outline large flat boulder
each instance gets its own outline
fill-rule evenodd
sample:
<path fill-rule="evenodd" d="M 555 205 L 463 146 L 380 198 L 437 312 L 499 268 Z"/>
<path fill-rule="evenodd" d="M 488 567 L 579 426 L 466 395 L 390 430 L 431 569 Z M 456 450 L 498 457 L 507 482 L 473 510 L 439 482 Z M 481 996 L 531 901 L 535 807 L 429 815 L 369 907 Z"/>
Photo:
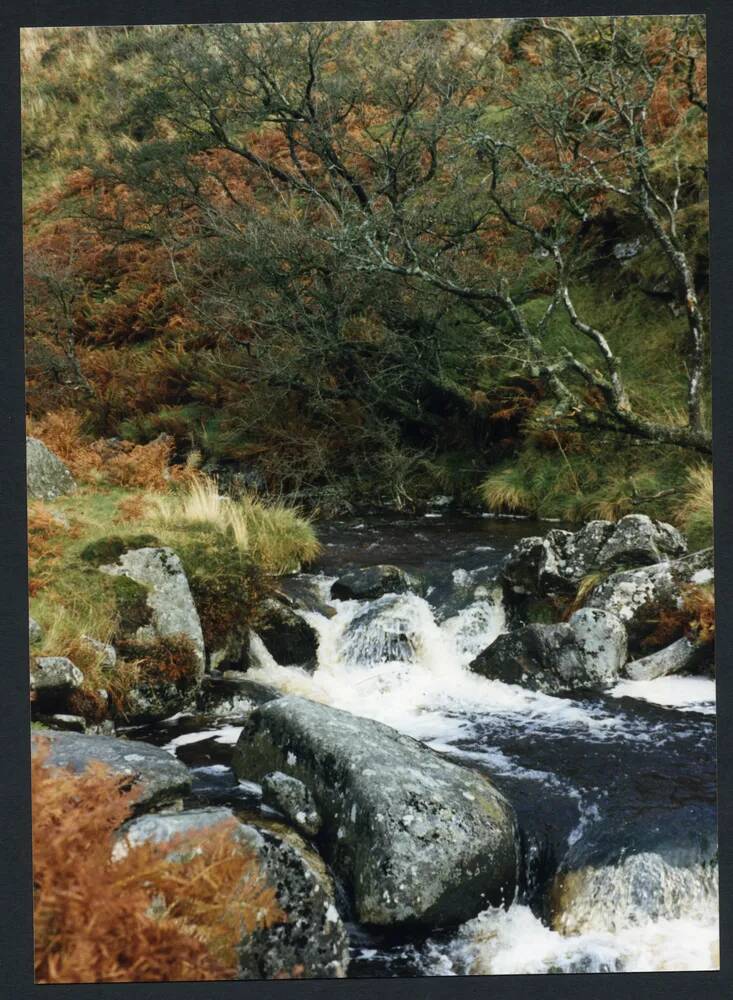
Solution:
<path fill-rule="evenodd" d="M 34 746 L 39 739 L 47 740 L 50 748 L 47 764 L 81 773 L 93 762 L 100 762 L 113 772 L 129 779 L 129 785 L 139 792 L 134 811 L 140 813 L 175 805 L 191 791 L 191 777 L 186 767 L 164 750 L 147 743 L 106 736 L 84 735 L 72 732 L 46 731 L 42 733 L 33 733 Z"/>
<path fill-rule="evenodd" d="M 249 717 L 234 751 L 234 769 L 241 778 L 258 781 L 276 770 L 300 780 L 310 794 L 322 821 L 318 846 L 351 891 L 359 921 L 375 925 L 438 925 L 462 922 L 489 905 L 508 904 L 514 896 L 518 863 L 518 835 L 513 807 L 482 773 L 461 767 L 415 741 L 382 724 L 294 696 L 288 696 L 262 705 Z"/>
<path fill-rule="evenodd" d="M 501 635 L 469 664 L 469 669 L 483 676 L 511 684 L 517 684 L 552 694 L 564 694 L 579 690 L 602 689 L 617 682 L 626 661 L 627 645 L 625 628 L 617 617 L 600 609 L 584 608 L 573 614 L 568 622 L 551 625 L 531 624 Z"/>
<path fill-rule="evenodd" d="M 51 501 L 74 492 L 76 488 L 75 480 L 66 465 L 39 439 L 26 436 L 26 469 L 27 491 L 29 497 L 36 500 Z"/>
<path fill-rule="evenodd" d="M 261 863 L 265 880 L 275 889 L 276 900 L 286 916 L 286 921 L 244 936 L 240 944 L 238 979 L 270 979 L 288 973 L 304 978 L 339 978 L 345 975 L 349 960 L 348 938 L 334 901 L 334 886 L 324 868 L 293 844 L 269 831 L 238 822 L 232 828 L 232 837 L 248 852 L 253 851 Z M 225 821 L 231 823 L 234 817 L 230 808 L 218 807 L 144 816 L 129 823 L 121 830 L 120 845 L 147 842 L 163 842 L 182 834 L 200 833 Z"/>

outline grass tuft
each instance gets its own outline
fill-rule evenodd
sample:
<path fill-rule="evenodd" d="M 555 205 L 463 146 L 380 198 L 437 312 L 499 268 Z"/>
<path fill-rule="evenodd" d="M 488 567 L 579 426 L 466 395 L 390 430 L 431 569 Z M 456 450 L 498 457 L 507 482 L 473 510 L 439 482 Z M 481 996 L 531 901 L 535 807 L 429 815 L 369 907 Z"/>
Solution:
<path fill-rule="evenodd" d="M 303 564 L 311 561 L 320 553 L 320 546 L 311 523 L 297 510 L 281 502 L 265 501 L 246 496 L 236 500 L 220 495 L 216 484 L 213 480 L 202 477 L 177 492 L 152 498 L 160 524 L 175 531 L 187 527 L 212 531 L 230 539 L 233 545 L 266 572 L 278 575 L 295 571 Z"/>

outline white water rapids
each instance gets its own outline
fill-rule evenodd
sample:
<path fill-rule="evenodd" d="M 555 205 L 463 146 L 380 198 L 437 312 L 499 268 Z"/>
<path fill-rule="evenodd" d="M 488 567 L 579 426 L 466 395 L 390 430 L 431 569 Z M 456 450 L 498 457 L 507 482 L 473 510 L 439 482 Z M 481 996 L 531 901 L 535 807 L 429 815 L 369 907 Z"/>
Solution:
<path fill-rule="evenodd" d="M 470 572 L 456 570 L 453 583 L 467 589 L 469 603 L 451 617 L 439 622 L 427 600 L 414 594 L 389 595 L 370 602 L 331 600 L 331 577 L 315 577 L 323 600 L 337 610 L 331 618 L 316 612 L 300 612 L 319 634 L 318 666 L 313 674 L 276 663 L 255 635 L 251 647 L 256 664 L 247 675 L 254 680 L 385 723 L 438 749 L 485 764 L 490 773 L 521 772 L 521 767 L 497 748 L 461 749 L 453 744 L 471 742 L 476 719 L 521 718 L 521 725 L 541 739 L 571 727 L 586 731 L 588 739 L 601 741 L 630 724 L 624 716 L 590 704 L 553 697 L 483 678 L 467 670 L 468 663 L 506 627 L 500 594 L 473 584 Z M 548 928 L 526 905 L 516 902 L 507 909 L 487 910 L 463 926 L 449 943 L 427 942 L 419 962 L 427 975 L 613 971 L 698 970 L 719 968 L 717 867 L 674 868 L 653 854 L 642 869 L 630 869 L 628 859 L 616 867 L 588 869 L 568 917 Z M 624 681 L 611 694 L 699 712 L 714 712 L 714 681 L 680 677 L 644 684 Z M 599 816 L 598 806 L 589 805 L 571 788 L 567 793 L 578 800 L 578 825 L 567 840 L 571 846 Z M 630 734 L 641 741 L 651 736 L 630 726 Z M 535 777 L 550 784 L 555 779 L 552 773 L 537 773 Z"/>

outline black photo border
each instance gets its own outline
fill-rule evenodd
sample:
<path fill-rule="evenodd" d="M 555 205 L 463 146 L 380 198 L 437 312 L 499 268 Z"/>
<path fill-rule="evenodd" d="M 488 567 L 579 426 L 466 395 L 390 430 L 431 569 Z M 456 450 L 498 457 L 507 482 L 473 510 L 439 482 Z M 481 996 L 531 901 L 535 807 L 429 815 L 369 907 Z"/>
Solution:
<path fill-rule="evenodd" d="M 20 1000 L 51 997 L 55 1000 L 294 1000 L 330 999 L 373 1000 L 375 990 L 385 1000 L 478 1000 L 489 995 L 495 1000 L 616 1000 L 620 997 L 668 1000 L 733 997 L 733 765 L 733 560 L 731 501 L 733 494 L 733 333 L 729 333 L 733 309 L 733 4 L 730 0 L 632 0 L 344 0 L 132 0 L 1 0 L 0 18 L 0 440 L 0 996 Z M 32 941 L 30 774 L 27 625 L 26 500 L 25 488 L 19 53 L 19 27 L 204 22 L 395 19 L 700 13 L 706 15 L 709 47 L 712 333 L 717 636 L 721 972 L 536 975 L 415 979 L 274 981 L 204 983 L 37 985 L 33 983 Z"/>

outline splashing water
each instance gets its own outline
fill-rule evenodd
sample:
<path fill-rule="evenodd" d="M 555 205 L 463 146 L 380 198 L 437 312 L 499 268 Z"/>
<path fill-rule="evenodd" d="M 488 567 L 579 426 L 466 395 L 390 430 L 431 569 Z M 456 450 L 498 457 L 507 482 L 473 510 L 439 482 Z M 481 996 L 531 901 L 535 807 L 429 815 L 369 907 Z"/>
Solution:
<path fill-rule="evenodd" d="M 605 700 L 557 698 L 481 677 L 467 669 L 471 660 L 507 628 L 499 590 L 478 582 L 482 572 L 459 569 L 452 572 L 452 595 L 460 594 L 459 605 L 434 606 L 418 594 L 390 594 L 373 601 L 336 601 L 329 596 L 334 577 L 313 577 L 323 601 L 336 609 L 332 618 L 311 610 L 298 612 L 319 634 L 318 663 L 314 674 L 277 664 L 256 635 L 252 639 L 251 679 L 385 723 L 497 778 L 510 781 L 530 783 L 534 796 L 562 795 L 576 813 L 563 835 L 566 849 L 575 849 L 607 820 L 606 790 L 554 773 L 553 747 L 562 755 L 568 737 L 576 739 L 570 750 L 579 758 L 575 773 L 586 777 L 585 747 L 634 745 L 642 756 L 695 733 L 684 729 L 683 722 L 653 715 L 654 702 L 697 713 L 714 711 L 714 684 L 695 678 L 669 678 L 646 685 L 621 682 Z M 554 923 L 550 927 L 519 899 L 507 909 L 488 909 L 461 927 L 449 941 L 430 940 L 418 949 L 421 974 L 438 975 L 685 970 L 715 969 L 719 966 L 717 878 L 716 866 L 676 868 L 654 853 L 635 853 L 625 858 L 613 865 L 581 868 L 568 880 Z M 652 703 L 648 714 L 638 716 L 615 699 L 630 698 Z M 536 757 L 522 755 L 529 744 Z"/>

